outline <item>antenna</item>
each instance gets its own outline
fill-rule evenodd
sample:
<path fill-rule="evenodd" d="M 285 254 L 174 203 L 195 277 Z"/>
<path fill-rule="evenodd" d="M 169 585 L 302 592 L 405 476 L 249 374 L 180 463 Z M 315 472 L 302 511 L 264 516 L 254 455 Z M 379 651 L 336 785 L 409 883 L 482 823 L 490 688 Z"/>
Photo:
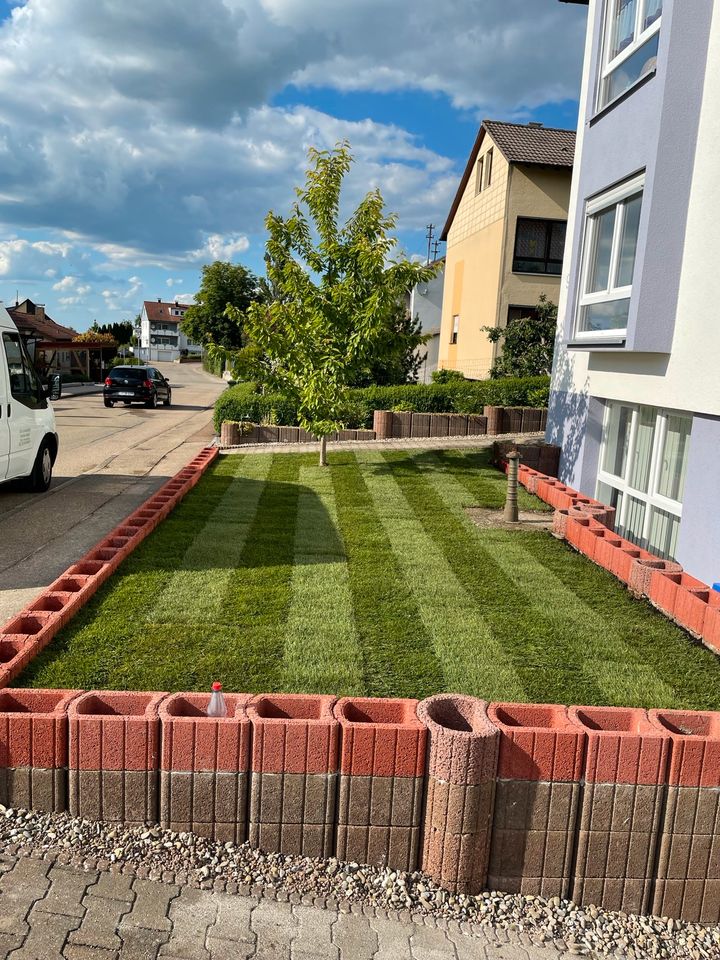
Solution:
<path fill-rule="evenodd" d="M 434 236 L 434 224 L 431 223 L 427 225 L 427 229 L 426 238 L 428 242 L 427 249 L 427 255 L 426 262 L 429 263 L 431 258 L 431 247 Z"/>

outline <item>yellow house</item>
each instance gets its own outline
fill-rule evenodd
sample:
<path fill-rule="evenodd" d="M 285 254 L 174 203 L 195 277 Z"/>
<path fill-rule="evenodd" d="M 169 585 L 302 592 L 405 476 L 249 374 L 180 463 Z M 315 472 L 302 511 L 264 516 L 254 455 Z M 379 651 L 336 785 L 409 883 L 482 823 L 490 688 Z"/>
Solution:
<path fill-rule="evenodd" d="M 486 379 L 503 342 L 490 343 L 482 326 L 503 327 L 520 317 L 532 316 L 540 294 L 545 293 L 550 300 L 558 302 L 575 141 L 575 131 L 543 127 L 540 123 L 518 124 L 487 120 L 482 123 L 441 236 L 447 245 L 438 367 L 458 370 L 471 379 Z"/>

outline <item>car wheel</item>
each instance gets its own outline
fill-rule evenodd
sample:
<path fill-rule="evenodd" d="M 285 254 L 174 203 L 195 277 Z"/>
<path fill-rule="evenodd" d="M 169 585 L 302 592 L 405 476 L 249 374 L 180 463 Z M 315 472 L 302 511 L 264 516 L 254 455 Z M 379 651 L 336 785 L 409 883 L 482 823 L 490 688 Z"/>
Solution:
<path fill-rule="evenodd" d="M 28 486 L 31 491 L 40 493 L 46 491 L 50 486 L 52 475 L 53 460 L 51 450 L 47 441 L 43 441 L 38 451 L 32 471 L 28 479 Z"/>
<path fill-rule="evenodd" d="M 153 392 L 146 403 L 146 406 L 151 409 L 156 408 L 157 404 L 157 396 L 156 392 Z"/>
<path fill-rule="evenodd" d="M 163 404 L 166 408 L 171 406 L 171 399 L 172 395 L 170 390 L 168 390 L 167 396 L 165 400 L 164 399 Z"/>
<path fill-rule="evenodd" d="M 104 406 L 108 408 L 113 407 L 114 403 L 110 400 L 106 398 L 104 398 Z"/>

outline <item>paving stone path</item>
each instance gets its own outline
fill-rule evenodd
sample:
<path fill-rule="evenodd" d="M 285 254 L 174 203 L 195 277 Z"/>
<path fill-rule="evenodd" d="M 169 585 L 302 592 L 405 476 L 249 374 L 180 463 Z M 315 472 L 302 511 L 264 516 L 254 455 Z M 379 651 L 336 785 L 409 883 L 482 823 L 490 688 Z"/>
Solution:
<path fill-rule="evenodd" d="M 504 932 L 463 932 L 457 924 L 444 928 L 419 924 L 410 919 L 396 919 L 380 913 L 349 912 L 349 905 L 334 909 L 178 886 L 125 874 L 89 871 L 38 859 L 0 856 L 0 960 L 228 960 L 488 960 L 554 960 L 562 954 L 554 948 L 523 945 Z"/>

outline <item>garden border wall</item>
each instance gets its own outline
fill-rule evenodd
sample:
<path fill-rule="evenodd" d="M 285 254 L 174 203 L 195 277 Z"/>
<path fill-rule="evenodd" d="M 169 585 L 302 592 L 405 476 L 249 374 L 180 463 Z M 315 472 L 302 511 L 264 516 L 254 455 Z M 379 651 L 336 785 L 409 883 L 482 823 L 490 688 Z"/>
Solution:
<path fill-rule="evenodd" d="M 482 414 L 436 413 L 374 410 L 373 429 L 345 429 L 328 434 L 327 440 L 332 442 L 479 436 L 493 436 L 512 433 L 536 433 L 545 430 L 548 408 L 485 406 Z M 221 426 L 220 447 L 225 448 L 261 443 L 295 443 L 314 442 L 317 438 L 301 427 L 258 424 L 248 421 L 224 421 Z"/>
<path fill-rule="evenodd" d="M 54 775 L 50 808 L 104 821 L 167 826 L 177 831 L 191 829 L 222 842 L 248 842 L 267 851 L 331 857 L 410 871 L 420 868 L 449 891 L 477 894 L 485 887 L 548 896 L 571 896 L 576 902 L 642 914 L 651 909 L 682 920 L 712 924 L 720 921 L 719 865 L 712 853 L 720 843 L 720 713 L 494 703 L 446 693 L 422 701 L 307 695 L 229 694 L 231 716 L 213 719 L 202 714 L 210 694 L 167 694 L 114 691 L 51 691 L 11 689 L 0 703 L 0 783 L 22 753 L 26 782 L 44 774 L 49 762 Z M 27 753 L 27 731 L 32 730 L 32 754 Z"/>

